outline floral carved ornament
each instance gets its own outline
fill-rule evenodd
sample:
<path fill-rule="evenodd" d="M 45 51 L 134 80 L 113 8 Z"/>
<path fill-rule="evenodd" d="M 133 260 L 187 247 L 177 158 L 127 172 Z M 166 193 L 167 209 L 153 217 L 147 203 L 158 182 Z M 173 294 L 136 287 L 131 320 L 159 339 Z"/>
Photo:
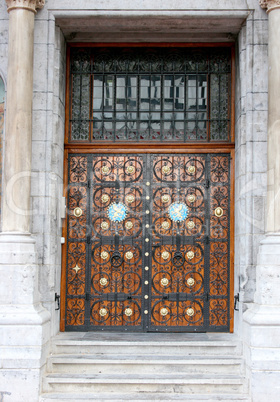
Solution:
<path fill-rule="evenodd" d="M 45 4 L 45 0 L 6 0 L 6 1 L 8 12 L 14 9 L 25 9 L 33 12 L 36 13 L 36 10 L 39 9 L 43 8 Z"/>
<path fill-rule="evenodd" d="M 260 5 L 263 9 L 267 9 L 267 13 L 268 12 L 275 8 L 280 8 L 280 0 L 259 0 Z"/>

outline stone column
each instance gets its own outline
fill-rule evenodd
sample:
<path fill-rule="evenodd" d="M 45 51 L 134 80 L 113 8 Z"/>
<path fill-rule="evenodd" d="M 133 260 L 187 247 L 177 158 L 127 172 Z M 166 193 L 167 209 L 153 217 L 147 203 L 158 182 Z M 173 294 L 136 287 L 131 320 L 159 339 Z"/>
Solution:
<path fill-rule="evenodd" d="M 1 392 L 5 392 L 14 401 L 22 401 L 37 402 L 39 399 L 41 371 L 45 363 L 46 353 L 49 338 L 50 314 L 41 306 L 38 288 L 38 268 L 35 242 L 30 233 L 30 191 L 32 118 L 34 29 L 34 19 L 37 9 L 44 7 L 44 0 L 6 0 L 9 17 L 9 36 L 6 131 L 4 165 L 2 224 L 2 232 L 0 236 L 0 334 L 1 341 L 0 350 L 0 374 Z"/>
<path fill-rule="evenodd" d="M 280 105 L 280 0 L 260 0 L 261 7 L 267 10 L 268 16 L 269 31 L 268 84 L 268 132 L 267 136 L 268 156 L 268 169 L 267 174 L 268 182 L 267 193 L 266 236 L 260 245 L 256 270 L 256 290 L 253 305 L 244 313 L 244 327 L 245 349 L 251 381 L 252 398 L 254 402 L 261 402 L 268 399 L 275 401 L 279 399 L 278 387 L 280 382 Z"/>
<path fill-rule="evenodd" d="M 261 7 L 267 9 L 269 21 L 269 59 L 268 82 L 268 184 L 267 207 L 267 233 L 280 233 L 280 161 L 279 157 L 280 153 L 280 110 L 279 106 L 280 100 L 280 17 L 280 0 L 260 0 Z"/>
<path fill-rule="evenodd" d="M 4 175 L 3 192 L 2 227 L 3 232 L 12 232 L 28 233 L 30 230 L 30 192 L 31 158 L 32 116 L 33 81 L 33 60 L 34 38 L 34 16 L 36 12 L 36 8 L 42 8 L 44 4 L 44 0 L 6 0 L 9 14 L 9 42 L 7 91 L 6 118 L 5 164 Z"/>

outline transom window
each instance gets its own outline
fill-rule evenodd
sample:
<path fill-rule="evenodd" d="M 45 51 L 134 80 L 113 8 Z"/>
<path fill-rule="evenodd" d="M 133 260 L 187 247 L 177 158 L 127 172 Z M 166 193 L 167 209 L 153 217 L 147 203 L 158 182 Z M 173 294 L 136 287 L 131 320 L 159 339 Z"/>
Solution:
<path fill-rule="evenodd" d="M 183 48 L 72 48 L 70 58 L 70 91 L 69 142 L 99 142 L 103 141 L 118 142 L 197 142 L 230 141 L 231 54 L 230 48 L 203 48 L 199 49 Z"/>

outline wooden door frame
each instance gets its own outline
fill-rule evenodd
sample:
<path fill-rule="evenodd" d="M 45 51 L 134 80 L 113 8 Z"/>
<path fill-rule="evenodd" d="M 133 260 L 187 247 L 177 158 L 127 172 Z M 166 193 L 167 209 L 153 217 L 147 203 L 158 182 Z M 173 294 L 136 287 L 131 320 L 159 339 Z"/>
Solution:
<path fill-rule="evenodd" d="M 77 43 L 68 45 L 67 52 L 66 83 L 65 122 L 65 142 L 63 186 L 63 196 L 67 197 L 68 179 L 68 154 L 80 153 L 87 154 L 91 153 L 100 154 L 128 154 L 132 153 L 159 154 L 210 153 L 228 153 L 231 155 L 230 212 L 230 271 L 229 305 L 230 319 L 229 332 L 232 333 L 234 329 L 234 229 L 235 171 L 235 144 L 234 140 L 235 136 L 235 112 L 234 108 L 235 102 L 235 51 L 233 43 L 117 43 Z M 69 129 L 70 97 L 70 49 L 73 47 L 184 47 L 195 48 L 210 47 L 215 48 L 224 47 L 231 48 L 231 97 L 230 101 L 231 105 L 231 121 L 230 142 L 224 142 L 168 143 L 142 142 L 144 143 L 112 143 L 108 142 L 90 143 L 69 143 L 68 138 Z M 61 288 L 60 330 L 65 332 L 66 296 L 66 269 L 67 247 L 67 240 L 62 246 Z M 62 237 L 67 238 L 67 230 L 68 216 L 66 212 L 66 217 L 63 221 L 62 230 Z"/>

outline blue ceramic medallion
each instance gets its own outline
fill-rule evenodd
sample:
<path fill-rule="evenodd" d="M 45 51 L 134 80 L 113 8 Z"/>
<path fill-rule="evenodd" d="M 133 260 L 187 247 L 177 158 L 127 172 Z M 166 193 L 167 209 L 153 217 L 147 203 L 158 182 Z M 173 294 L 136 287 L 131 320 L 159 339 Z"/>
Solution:
<path fill-rule="evenodd" d="M 124 220 L 126 218 L 127 210 L 126 206 L 122 203 L 113 203 L 108 207 L 107 214 L 109 219 L 114 222 L 120 222 Z"/>
<path fill-rule="evenodd" d="M 169 208 L 168 213 L 169 211 L 169 215 L 172 221 L 176 222 L 180 222 L 184 221 L 187 217 L 189 212 L 187 206 L 183 203 L 173 203 Z"/>

